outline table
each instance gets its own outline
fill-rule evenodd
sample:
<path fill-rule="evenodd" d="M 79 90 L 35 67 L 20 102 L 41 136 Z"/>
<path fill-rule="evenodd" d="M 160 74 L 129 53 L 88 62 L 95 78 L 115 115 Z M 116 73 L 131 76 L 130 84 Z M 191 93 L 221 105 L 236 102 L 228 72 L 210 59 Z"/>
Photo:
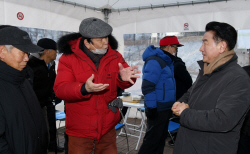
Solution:
<path fill-rule="evenodd" d="M 141 108 L 144 108 L 144 102 L 142 103 L 135 103 L 123 102 L 123 106 L 128 107 L 127 113 L 126 113 L 123 124 L 124 124 L 126 129 L 126 133 L 125 133 L 121 130 L 118 136 L 122 134 L 126 134 L 130 136 L 137 137 L 138 139 L 137 144 L 135 150 L 139 149 L 138 148 L 139 143 L 141 138 L 142 133 L 146 133 L 143 130 L 144 126 L 146 128 L 145 118 L 143 113 L 142 112 Z M 137 109 L 140 113 L 142 118 L 141 123 L 140 125 L 130 124 L 132 123 L 127 123 L 127 119 L 130 112 L 131 107 L 132 108 L 137 108 Z M 132 130 L 140 132 L 139 135 L 140 136 L 137 136 L 129 132 L 131 131 L 128 130 Z M 127 126 L 133 126 L 137 128 L 130 128 Z M 122 112 L 121 113 L 122 115 Z"/>

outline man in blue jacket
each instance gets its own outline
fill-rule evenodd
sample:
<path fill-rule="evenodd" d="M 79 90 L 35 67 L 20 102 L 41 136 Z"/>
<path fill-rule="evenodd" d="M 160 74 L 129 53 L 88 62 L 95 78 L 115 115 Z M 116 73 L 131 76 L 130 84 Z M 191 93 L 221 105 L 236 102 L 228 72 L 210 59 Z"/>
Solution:
<path fill-rule="evenodd" d="M 176 99 L 176 88 L 174 76 L 174 70 L 173 61 L 170 57 L 170 53 L 159 48 L 157 48 L 151 45 L 145 51 L 142 56 L 145 63 L 143 67 L 143 73 L 142 92 L 145 97 L 145 110 L 147 118 L 147 128 L 145 136 L 141 147 L 138 154 L 158 154 L 163 153 L 165 144 L 165 140 L 168 134 L 168 127 L 169 119 L 172 115 L 171 108 Z"/>
<path fill-rule="evenodd" d="M 159 41 L 160 49 L 161 49 L 166 52 L 171 53 L 167 55 L 174 61 L 174 76 L 176 84 L 176 100 L 178 100 L 183 94 L 187 92 L 187 91 L 192 85 L 192 79 L 185 65 L 185 64 L 180 57 L 177 57 L 178 52 L 178 48 L 184 46 L 181 44 L 179 44 L 179 42 L 176 36 L 167 36 L 163 38 Z M 171 140 L 167 143 L 172 146 L 174 145 L 174 141 L 172 140 Z M 176 117 L 174 118 L 175 122 L 179 122 L 179 118 Z M 176 138 L 177 133 L 175 133 L 174 135 L 173 133 L 173 138 Z"/>

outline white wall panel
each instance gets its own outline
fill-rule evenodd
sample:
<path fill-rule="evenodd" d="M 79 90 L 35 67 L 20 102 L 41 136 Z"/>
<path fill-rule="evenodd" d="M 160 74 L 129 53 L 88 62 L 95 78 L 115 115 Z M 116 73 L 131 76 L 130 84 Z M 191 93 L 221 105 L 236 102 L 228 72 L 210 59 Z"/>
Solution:
<path fill-rule="evenodd" d="M 2 1 L 0 1 L 0 24 L 5 22 L 5 18 L 4 9 L 4 2 Z"/>
<path fill-rule="evenodd" d="M 85 10 L 84 8 L 56 2 L 52 2 L 48 0 L 27 0 L 23 1 L 13 0 L 7 0 L 3 1 L 0 1 L 0 8 L 2 8 L 0 11 L 0 17 L 3 16 L 0 20 L 0 24 L 6 24 L 18 26 L 38 28 L 55 30 L 70 31 L 78 31 L 79 25 L 83 18 L 92 17 L 103 18 L 104 15 L 100 12 L 96 12 L 92 10 L 87 9 Z M 21 11 L 24 15 L 24 20 L 17 20 L 17 13 Z"/>
<path fill-rule="evenodd" d="M 250 4 L 250 0 L 231 0 L 233 1 L 199 4 L 190 5 L 175 7 L 169 7 L 157 9 L 125 12 L 120 12 L 122 13 L 115 12 L 110 15 L 110 23 L 114 28 L 114 32 L 118 40 L 121 45 L 119 49 L 121 53 L 123 51 L 123 34 L 145 33 L 164 32 L 182 32 L 203 31 L 205 30 L 205 26 L 208 22 L 213 21 L 226 22 L 232 25 L 237 29 L 250 29 L 250 10 L 249 8 Z M 189 23 L 189 30 L 184 30 L 184 23 Z"/>

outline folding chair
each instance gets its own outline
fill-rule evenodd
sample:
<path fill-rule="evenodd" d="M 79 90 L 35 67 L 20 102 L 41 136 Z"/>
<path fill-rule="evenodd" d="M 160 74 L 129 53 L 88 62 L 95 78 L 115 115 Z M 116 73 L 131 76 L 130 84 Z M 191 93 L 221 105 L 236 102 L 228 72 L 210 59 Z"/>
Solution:
<path fill-rule="evenodd" d="M 115 126 L 115 130 L 122 129 L 123 128 L 125 132 L 127 142 L 127 146 L 128 152 L 125 154 L 129 153 L 129 147 L 128 138 L 126 130 L 128 130 L 126 125 L 125 124 L 121 124 L 119 123 Z M 123 101 L 121 99 L 117 101 L 122 101 L 119 103 L 122 103 L 122 106 L 120 106 L 119 110 L 122 118 L 124 122 L 124 116 L 122 112 L 123 105 Z M 120 134 L 119 132 L 119 135 L 118 134 L 116 138 L 118 138 L 118 137 Z"/>
<path fill-rule="evenodd" d="M 59 127 L 60 129 L 60 125 L 61 121 L 65 121 L 66 116 L 64 112 L 57 110 L 56 111 L 56 120 L 59 120 Z"/>
<path fill-rule="evenodd" d="M 137 117 L 137 112 L 139 111 L 141 113 L 141 117 L 144 112 L 144 120 L 140 121 L 142 122 L 139 128 L 140 128 L 142 124 L 143 124 L 146 129 L 147 127 L 147 126 L 145 122 L 146 118 L 147 118 L 145 114 L 145 108 L 137 108 L 136 116 L 135 120 Z"/>
<path fill-rule="evenodd" d="M 170 120 L 169 122 L 168 131 L 171 138 L 174 144 L 174 141 L 175 143 L 173 135 L 175 132 L 176 134 L 179 128 L 180 124 L 172 121 Z"/>
<path fill-rule="evenodd" d="M 66 116 L 64 112 L 58 110 L 57 109 L 55 113 L 56 115 L 56 120 L 59 120 L 59 127 L 57 128 L 60 128 L 61 121 L 65 121 Z M 56 131 L 57 137 L 57 145 L 59 145 L 58 131 L 57 133 Z"/>
<path fill-rule="evenodd" d="M 118 130 L 124 126 L 124 124 L 122 124 L 118 123 L 115 127 L 115 130 Z"/>

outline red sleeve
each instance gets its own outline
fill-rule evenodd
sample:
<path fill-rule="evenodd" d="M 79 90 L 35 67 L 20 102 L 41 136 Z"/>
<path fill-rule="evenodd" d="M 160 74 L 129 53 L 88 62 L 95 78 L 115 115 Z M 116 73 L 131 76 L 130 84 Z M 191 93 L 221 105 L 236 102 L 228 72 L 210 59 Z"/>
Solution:
<path fill-rule="evenodd" d="M 70 58 L 68 57 L 72 55 L 62 55 L 59 60 L 58 68 L 57 73 L 56 79 L 55 81 L 54 88 L 53 88 L 57 97 L 68 102 L 73 102 L 78 101 L 84 98 L 88 98 L 92 95 L 90 94 L 88 94 L 83 96 L 81 93 L 81 88 L 84 83 L 83 83 L 76 81 L 74 74 L 72 70 L 72 64 Z"/>

